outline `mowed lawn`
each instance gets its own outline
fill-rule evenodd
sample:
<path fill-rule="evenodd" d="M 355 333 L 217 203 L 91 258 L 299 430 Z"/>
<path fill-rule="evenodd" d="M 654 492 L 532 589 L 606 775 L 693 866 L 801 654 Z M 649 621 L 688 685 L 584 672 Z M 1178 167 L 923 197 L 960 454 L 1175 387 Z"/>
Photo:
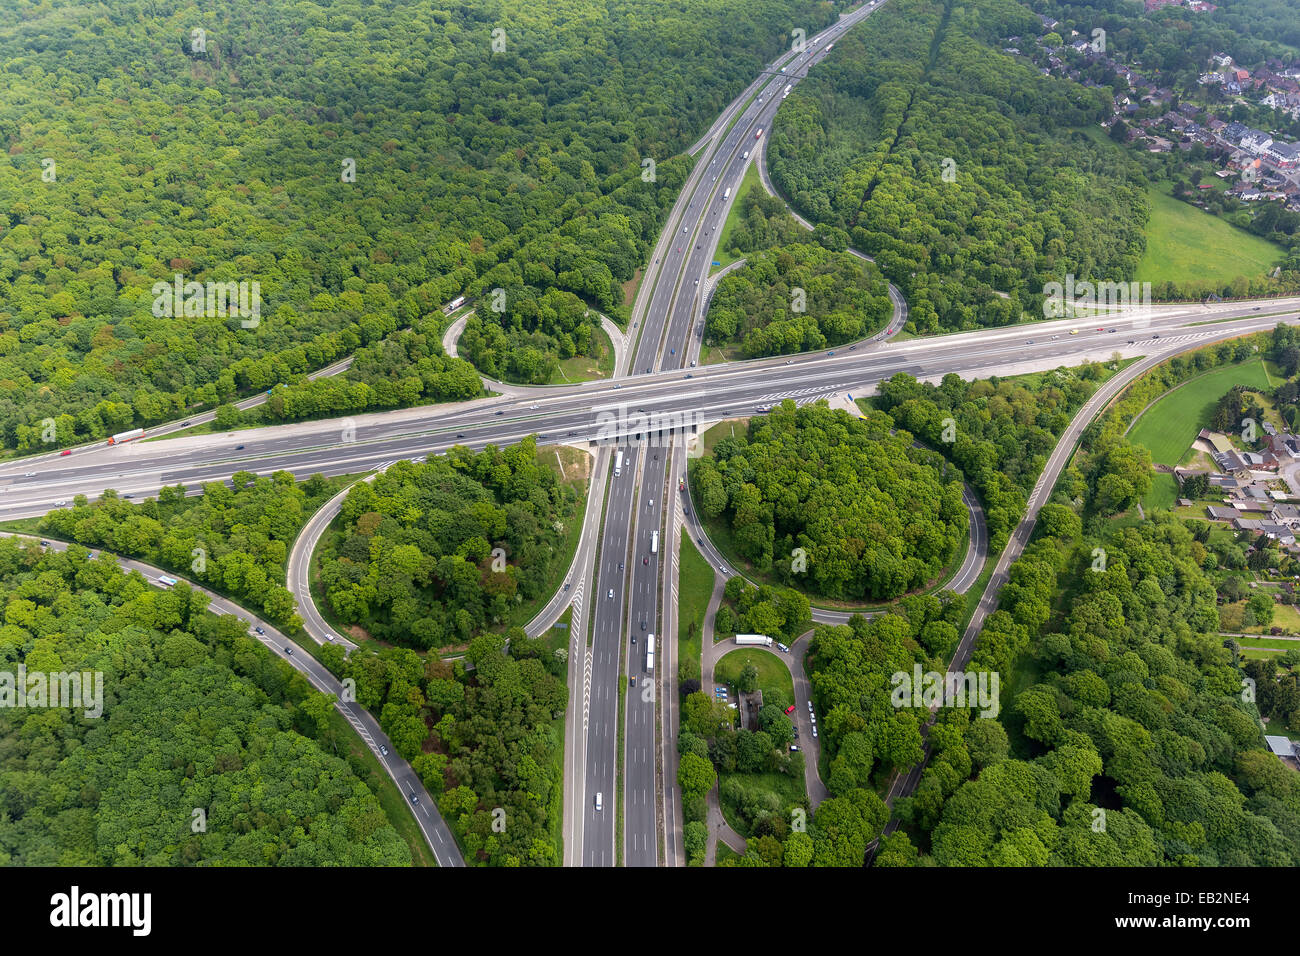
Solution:
<path fill-rule="evenodd" d="M 1178 464 L 1202 428 L 1206 427 L 1216 402 L 1235 385 L 1241 384 L 1264 391 L 1271 391 L 1274 386 L 1261 359 L 1254 359 L 1246 362 L 1213 370 L 1195 378 L 1168 392 L 1136 420 L 1128 435 L 1130 440 L 1149 449 L 1154 462 L 1171 466 Z"/>
<path fill-rule="evenodd" d="M 1152 212 L 1146 230 L 1147 248 L 1135 275 L 1135 280 L 1155 283 L 1168 280 L 1182 285 L 1191 280 L 1201 280 L 1216 287 L 1240 276 L 1253 277 L 1262 275 L 1279 263 L 1285 254 L 1281 247 L 1232 225 L 1222 219 L 1174 198 L 1159 187 L 1153 186 L 1147 190 Z"/>

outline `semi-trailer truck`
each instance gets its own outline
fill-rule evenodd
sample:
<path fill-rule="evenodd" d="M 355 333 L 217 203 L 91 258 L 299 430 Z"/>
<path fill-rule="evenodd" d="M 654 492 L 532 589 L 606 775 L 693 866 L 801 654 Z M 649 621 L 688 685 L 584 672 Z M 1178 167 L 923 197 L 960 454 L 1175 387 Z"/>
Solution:
<path fill-rule="evenodd" d="M 108 445 L 113 445 L 131 440 L 136 438 L 143 437 L 145 433 L 143 428 L 134 428 L 111 436 L 108 441 Z"/>
<path fill-rule="evenodd" d="M 616 478 L 621 476 L 622 465 L 623 461 L 623 451 L 617 451 L 616 457 L 614 475 Z"/>
<path fill-rule="evenodd" d="M 655 637 L 653 633 L 647 635 L 646 646 L 647 650 L 646 655 L 646 671 L 652 673 L 654 669 L 654 659 Z"/>
<path fill-rule="evenodd" d="M 773 644 L 773 639 L 768 636 L 752 634 L 737 634 L 735 637 L 735 644 L 741 646 L 753 645 L 769 647 Z"/>
<path fill-rule="evenodd" d="M 652 554 L 657 554 L 659 532 L 656 530 L 652 532 L 651 551 Z"/>
<path fill-rule="evenodd" d="M 725 200 L 729 199 L 731 190 L 729 187 L 724 191 L 723 199 Z"/>

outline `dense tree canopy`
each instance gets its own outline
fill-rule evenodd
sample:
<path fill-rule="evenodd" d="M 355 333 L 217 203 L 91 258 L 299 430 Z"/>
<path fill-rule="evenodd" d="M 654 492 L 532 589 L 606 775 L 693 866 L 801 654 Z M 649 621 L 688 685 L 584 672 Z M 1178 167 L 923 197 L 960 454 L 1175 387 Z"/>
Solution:
<path fill-rule="evenodd" d="M 813 31 L 831 22 L 840 4 L 806 0 L 688 0 L 647 13 L 641 0 L 498 0 L 446 5 L 429 0 L 273 4 L 241 2 L 167 11 L 145 0 L 24 7 L 0 23 L 5 95 L 0 102 L 0 342 L 0 445 L 34 448 L 31 430 L 48 416 L 68 415 L 59 443 L 101 436 L 291 380 L 430 315 L 455 296 L 507 291 L 507 313 L 479 309 L 483 322 L 512 322 L 527 302 L 561 290 L 616 316 L 625 310 L 622 287 L 644 261 L 691 164 L 681 154 L 767 61 L 788 45 L 791 22 Z M 259 282 L 262 310 L 254 328 L 240 315 L 155 316 L 153 285 L 181 281 Z M 580 328 L 545 340 L 546 349 L 582 348 Z M 337 414 L 339 396 L 311 396 Z"/>
<path fill-rule="evenodd" d="M 741 556 L 763 571 L 773 570 L 783 581 L 797 582 L 815 593 L 837 598 L 888 599 L 922 586 L 937 576 L 965 543 L 969 521 L 959 480 L 936 453 L 913 446 L 908 435 L 891 433 L 892 420 L 879 412 L 860 420 L 820 403 L 798 408 L 788 399 L 769 415 L 751 418 L 746 436 L 719 440 L 712 457 L 701 460 L 691 474 L 702 515 L 726 521 Z"/>
<path fill-rule="evenodd" d="M 139 574 L 123 575 L 110 555 L 90 560 L 80 546 L 59 554 L 0 538 L 0 602 L 5 609 L 0 648 L 4 671 L 102 671 L 104 700 L 101 718 L 62 708 L 0 708 L 0 739 L 5 757 L 0 773 L 0 862 L 13 865 L 109 866 L 254 865 L 410 865 L 410 852 L 389 823 L 376 798 L 345 761 L 329 752 L 339 744 L 313 715 L 328 703 L 298 674 L 249 637 L 242 621 L 206 612 L 206 600 L 183 584 L 168 593 L 151 587 Z"/>
<path fill-rule="evenodd" d="M 358 483 L 345 500 L 339 518 L 341 533 L 324 543 L 319 554 L 321 582 L 331 607 L 345 621 L 363 626 L 370 634 L 399 645 L 425 649 L 465 643 L 486 626 L 504 623 L 513 607 L 553 590 L 555 574 L 569 556 L 561 551 L 574 521 L 581 521 L 581 495 L 538 462 L 534 438 L 503 450 L 492 447 L 476 454 L 461 445 L 420 465 L 401 460 L 371 482 Z"/>

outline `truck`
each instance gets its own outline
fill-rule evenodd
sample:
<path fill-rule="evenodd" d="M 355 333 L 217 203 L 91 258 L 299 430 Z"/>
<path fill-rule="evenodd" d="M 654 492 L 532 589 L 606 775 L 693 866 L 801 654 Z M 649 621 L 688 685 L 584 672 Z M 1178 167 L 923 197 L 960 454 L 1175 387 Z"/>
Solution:
<path fill-rule="evenodd" d="M 833 48 L 834 44 L 833 43 L 826 45 L 825 52 L 830 52 Z"/>
<path fill-rule="evenodd" d="M 161 575 L 156 579 L 159 585 L 165 588 L 170 588 L 174 586 L 178 583 L 177 579 L 165 575 Z"/>
<path fill-rule="evenodd" d="M 145 433 L 143 428 L 136 428 L 118 433 L 110 437 L 108 441 L 109 446 L 139 438 L 143 437 Z"/>
<path fill-rule="evenodd" d="M 731 189 L 728 187 L 724 192 L 723 199 L 726 200 L 730 198 Z"/>
<path fill-rule="evenodd" d="M 653 633 L 647 635 L 646 646 L 646 671 L 652 673 L 654 669 L 654 659 L 655 637 Z"/>
<path fill-rule="evenodd" d="M 773 643 L 773 639 L 768 636 L 752 634 L 737 634 L 735 637 L 735 644 L 739 646 L 759 646 L 770 647 Z"/>
<path fill-rule="evenodd" d="M 792 84 L 787 84 L 784 90 L 782 95 L 782 99 L 786 98 L 790 93 L 792 89 Z"/>
<path fill-rule="evenodd" d="M 659 534 L 658 530 L 652 531 L 651 550 L 651 554 L 657 554 Z"/>
<path fill-rule="evenodd" d="M 448 315 L 453 313 L 463 306 L 466 302 L 466 296 L 459 296 L 451 301 L 444 309 L 444 313 Z"/>
<path fill-rule="evenodd" d="M 756 140 L 760 138 L 763 132 L 763 128 L 759 128 L 756 132 L 754 137 Z"/>
<path fill-rule="evenodd" d="M 623 453 L 621 450 L 617 452 L 616 457 L 614 475 L 616 478 L 621 476 L 622 465 L 623 461 Z"/>

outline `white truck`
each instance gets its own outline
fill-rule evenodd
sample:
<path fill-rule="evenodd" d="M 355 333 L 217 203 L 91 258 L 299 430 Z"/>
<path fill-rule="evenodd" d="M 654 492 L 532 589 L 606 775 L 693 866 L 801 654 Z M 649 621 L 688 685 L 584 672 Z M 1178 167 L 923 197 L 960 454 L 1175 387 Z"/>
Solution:
<path fill-rule="evenodd" d="M 647 635 L 646 644 L 646 671 L 652 673 L 654 669 L 654 659 L 655 635 L 651 633 Z"/>
<path fill-rule="evenodd" d="M 623 453 L 621 450 L 617 452 L 616 457 L 614 475 L 616 478 L 621 476 L 623 457 Z"/>
<path fill-rule="evenodd" d="M 724 190 L 724 194 L 723 197 L 724 201 L 729 199 L 731 191 L 729 187 Z"/>
<path fill-rule="evenodd" d="M 143 428 L 136 428 L 118 433 L 110 437 L 108 441 L 108 445 L 113 445 L 131 440 L 136 438 L 143 437 L 145 433 Z"/>
<path fill-rule="evenodd" d="M 771 647 L 773 640 L 770 636 L 751 634 L 737 634 L 735 637 L 735 644 L 739 646 L 758 646 Z"/>
<path fill-rule="evenodd" d="M 659 535 L 658 529 L 652 532 L 651 549 L 651 554 L 657 554 Z"/>

